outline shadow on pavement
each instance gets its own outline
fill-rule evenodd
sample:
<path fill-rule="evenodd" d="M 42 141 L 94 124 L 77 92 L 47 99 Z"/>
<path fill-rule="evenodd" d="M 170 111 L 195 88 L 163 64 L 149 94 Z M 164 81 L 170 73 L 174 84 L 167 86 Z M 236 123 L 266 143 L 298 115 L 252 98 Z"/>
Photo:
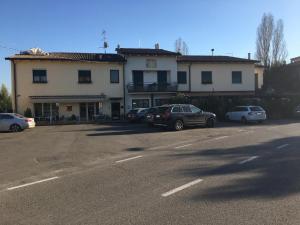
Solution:
<path fill-rule="evenodd" d="M 204 200 L 218 201 L 242 199 L 254 199 L 252 198 L 262 199 L 283 198 L 283 197 L 296 194 L 300 192 L 300 181 L 299 177 L 300 171 L 300 152 L 297 147 L 300 146 L 300 137 L 296 137 L 283 138 L 256 145 L 225 149 L 215 149 L 201 150 L 190 153 L 176 154 L 175 157 L 184 157 L 196 159 L 198 158 L 210 160 L 233 160 L 234 162 L 216 167 L 204 165 L 200 165 L 193 168 L 188 168 L 178 171 L 181 175 L 204 179 L 214 176 L 221 181 L 225 182 L 211 188 L 202 189 L 200 193 L 192 197 L 191 200 L 196 201 Z M 243 164 L 238 163 L 252 156 L 259 156 L 258 158 L 250 162 Z M 288 147 L 281 149 L 276 148 L 288 142 Z M 231 176 L 227 180 L 225 176 Z"/>

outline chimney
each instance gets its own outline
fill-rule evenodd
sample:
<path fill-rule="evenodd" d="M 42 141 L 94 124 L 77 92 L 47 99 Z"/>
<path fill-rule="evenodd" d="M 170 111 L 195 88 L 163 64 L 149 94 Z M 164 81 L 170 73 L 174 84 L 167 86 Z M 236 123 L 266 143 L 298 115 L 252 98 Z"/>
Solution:
<path fill-rule="evenodd" d="M 155 45 L 155 49 L 159 49 L 159 43 L 156 43 Z"/>
<path fill-rule="evenodd" d="M 248 53 L 248 60 L 251 60 L 251 53 Z"/>

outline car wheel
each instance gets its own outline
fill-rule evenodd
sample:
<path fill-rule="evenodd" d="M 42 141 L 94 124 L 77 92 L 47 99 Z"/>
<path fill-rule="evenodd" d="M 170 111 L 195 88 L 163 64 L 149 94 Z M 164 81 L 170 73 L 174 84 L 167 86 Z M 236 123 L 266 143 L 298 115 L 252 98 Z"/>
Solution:
<path fill-rule="evenodd" d="M 215 123 L 214 119 L 210 118 L 208 118 L 206 122 L 206 127 L 210 128 L 214 127 L 214 123 Z"/>
<path fill-rule="evenodd" d="M 176 120 L 174 124 L 174 129 L 177 131 L 179 131 L 183 129 L 184 128 L 184 124 L 182 120 Z"/>
<path fill-rule="evenodd" d="M 17 124 L 12 124 L 10 127 L 10 131 L 15 132 L 19 132 L 23 129 Z"/>
<path fill-rule="evenodd" d="M 241 119 L 241 121 L 243 124 L 247 124 L 247 119 L 243 116 Z"/>

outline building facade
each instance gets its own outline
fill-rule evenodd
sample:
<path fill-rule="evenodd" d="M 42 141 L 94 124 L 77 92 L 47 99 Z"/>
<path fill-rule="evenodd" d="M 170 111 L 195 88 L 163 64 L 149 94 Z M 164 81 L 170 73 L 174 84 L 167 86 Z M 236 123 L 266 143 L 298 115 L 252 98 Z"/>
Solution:
<path fill-rule="evenodd" d="M 256 74 L 255 60 L 224 56 L 183 56 L 178 53 L 161 49 L 157 46 L 153 49 L 131 48 L 116 48 L 117 54 L 77 53 L 60 53 L 26 52 L 6 58 L 11 61 L 13 107 L 15 112 L 23 114 L 25 110 L 29 108 L 36 119 L 55 120 L 70 118 L 82 121 L 91 120 L 101 114 L 113 119 L 119 119 L 131 109 L 140 107 L 145 108 L 162 105 L 168 102 L 171 97 L 181 93 L 191 96 L 206 96 L 215 95 L 219 96 L 254 95 L 256 88 Z"/>

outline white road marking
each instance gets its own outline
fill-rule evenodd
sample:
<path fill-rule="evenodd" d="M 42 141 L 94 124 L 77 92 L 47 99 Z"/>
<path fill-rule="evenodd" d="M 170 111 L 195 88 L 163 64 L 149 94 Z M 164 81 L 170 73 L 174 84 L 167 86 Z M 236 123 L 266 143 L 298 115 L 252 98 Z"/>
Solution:
<path fill-rule="evenodd" d="M 219 140 L 224 139 L 230 137 L 228 136 L 221 136 L 213 139 L 215 140 Z"/>
<path fill-rule="evenodd" d="M 137 156 L 133 157 L 120 160 L 119 160 L 114 163 L 120 163 L 131 160 L 143 157 L 144 156 L 139 155 L 141 156 Z"/>
<path fill-rule="evenodd" d="M 188 141 L 184 141 L 168 145 L 162 146 L 158 146 L 149 148 L 148 150 L 155 150 L 160 149 L 167 148 L 182 144 L 190 142 L 194 142 L 196 140 L 186 140 Z"/>
<path fill-rule="evenodd" d="M 21 185 L 7 188 L 7 190 L 10 190 L 8 191 L 24 187 L 29 186 L 40 183 L 49 181 L 54 180 L 60 178 L 56 176 L 54 177 L 53 177 L 37 181 Z"/>
<path fill-rule="evenodd" d="M 175 193 L 185 189 L 203 181 L 202 179 L 197 179 L 193 181 L 178 187 L 162 194 L 161 196 L 163 197 L 167 197 Z"/>
<path fill-rule="evenodd" d="M 240 162 L 239 163 L 239 164 L 243 164 L 251 161 L 259 157 L 260 156 L 253 156 L 249 158 Z"/>
<path fill-rule="evenodd" d="M 180 146 L 175 147 L 175 149 L 178 149 L 186 147 L 193 145 L 191 144 L 192 143 Z"/>
<path fill-rule="evenodd" d="M 286 147 L 290 145 L 288 144 L 284 144 L 279 146 L 278 145 L 277 149 L 281 149 Z"/>

